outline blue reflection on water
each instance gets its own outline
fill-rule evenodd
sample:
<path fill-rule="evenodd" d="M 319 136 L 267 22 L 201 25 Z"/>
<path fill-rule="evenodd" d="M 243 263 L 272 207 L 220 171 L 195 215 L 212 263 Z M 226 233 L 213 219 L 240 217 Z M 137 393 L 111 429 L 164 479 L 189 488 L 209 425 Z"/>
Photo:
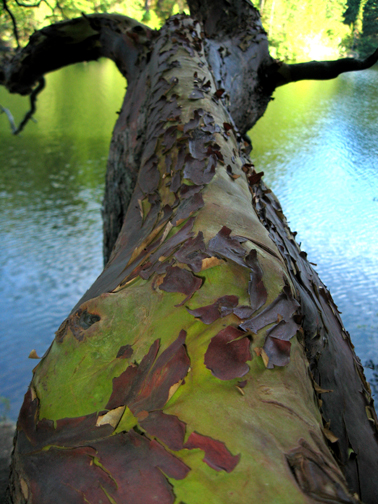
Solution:
<path fill-rule="evenodd" d="M 313 95 L 308 108 L 301 111 L 299 118 L 290 108 L 296 96 L 300 97 L 305 83 L 293 84 L 276 92 L 277 99 L 261 122 L 251 134 L 256 150 L 255 160 L 258 169 L 265 172 L 265 179 L 279 198 L 292 229 L 298 231 L 297 239 L 302 242 L 302 249 L 306 251 L 310 261 L 317 263 L 316 270 L 329 289 L 342 314 L 344 325 L 351 334 L 358 354 L 364 364 L 369 358 L 378 364 L 378 262 L 378 155 L 378 69 L 372 69 L 362 73 L 351 73 L 340 76 L 336 81 L 325 83 L 314 83 L 306 90 Z M 269 151 L 259 150 L 259 139 L 267 137 L 273 130 L 276 137 Z M 373 378 L 372 372 L 367 370 L 368 380 Z M 272 129 L 272 123 L 282 122 Z"/>

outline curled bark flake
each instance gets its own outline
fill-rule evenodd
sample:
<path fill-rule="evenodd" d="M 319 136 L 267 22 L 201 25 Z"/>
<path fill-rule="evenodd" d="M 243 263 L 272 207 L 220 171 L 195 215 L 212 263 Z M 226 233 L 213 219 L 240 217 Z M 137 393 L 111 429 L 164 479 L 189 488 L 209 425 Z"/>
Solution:
<path fill-rule="evenodd" d="M 204 93 L 199 89 L 195 88 L 190 94 L 188 98 L 191 100 L 195 100 L 202 99 L 205 97 Z"/>
<path fill-rule="evenodd" d="M 239 326 L 243 329 L 252 331 L 253 333 L 257 333 L 261 328 L 278 321 L 278 317 L 288 322 L 300 305 L 292 296 L 289 287 L 284 287 L 284 288 L 277 298 L 260 313 L 256 317 L 248 319 Z"/>
<path fill-rule="evenodd" d="M 181 243 L 185 242 L 193 236 L 192 230 L 194 219 L 190 218 L 186 224 L 174 235 L 172 236 L 164 242 L 162 244 L 157 251 L 152 254 L 148 263 L 144 265 L 143 269 L 138 274 L 144 279 L 148 279 L 155 271 L 158 272 L 161 265 L 161 262 L 158 260 L 162 257 L 170 257 L 178 246 Z"/>
<path fill-rule="evenodd" d="M 162 143 L 165 148 L 163 152 L 164 155 L 167 152 L 172 148 L 176 141 L 177 137 L 177 126 L 170 126 L 165 130 Z"/>
<path fill-rule="evenodd" d="M 175 193 L 177 193 L 181 185 L 181 175 L 179 171 L 177 171 L 173 176 L 171 181 L 170 184 L 170 190 Z"/>
<path fill-rule="evenodd" d="M 178 104 L 175 95 L 172 95 L 169 100 L 164 96 L 159 100 L 155 107 L 151 109 L 151 112 L 148 118 L 148 121 L 150 125 L 150 128 L 155 128 L 159 125 L 163 125 L 172 118 L 179 118 L 181 115 L 181 108 Z"/>
<path fill-rule="evenodd" d="M 207 152 L 207 148 L 205 144 L 206 140 L 204 137 L 196 137 L 198 138 L 190 139 L 189 142 L 189 151 L 191 155 L 194 159 L 202 160 L 206 158 Z"/>
<path fill-rule="evenodd" d="M 301 327 L 295 322 L 293 318 L 288 321 L 282 320 L 274 326 L 267 332 L 267 336 L 270 336 L 282 340 L 289 341 L 296 333 Z"/>
<path fill-rule="evenodd" d="M 259 264 L 257 256 L 257 251 L 253 248 L 245 258 L 246 265 L 250 268 L 251 272 L 251 279 L 248 285 L 248 291 L 250 298 L 251 308 L 256 312 L 260 307 L 264 305 L 267 299 L 267 292 L 264 285 L 262 280 L 263 274 L 262 270 Z"/>
<path fill-rule="evenodd" d="M 109 410 L 125 405 L 133 404 L 135 397 L 137 394 L 141 385 L 157 356 L 160 346 L 159 340 L 156 340 L 151 346 L 148 353 L 143 358 L 139 366 L 135 364 L 130 365 L 119 377 L 113 378 L 113 388 L 111 396 L 105 408 Z"/>
<path fill-rule="evenodd" d="M 217 98 L 221 98 L 225 91 L 225 89 L 221 88 L 219 88 L 219 90 L 218 88 L 214 94 L 215 97 Z"/>
<path fill-rule="evenodd" d="M 110 410 L 123 405 L 127 405 L 134 415 L 144 411 L 149 412 L 163 408 L 168 400 L 170 388 L 183 380 L 187 374 L 190 366 L 190 361 L 185 348 L 185 343 L 186 333 L 183 329 L 176 340 L 165 350 L 157 357 L 160 345 L 159 340 L 157 340 L 152 344 L 148 353 L 142 360 L 138 367 L 134 364 L 130 366 L 118 377 L 113 379 L 113 391 L 106 408 Z"/>
<path fill-rule="evenodd" d="M 202 260 L 208 257 L 206 253 L 206 249 L 203 237 L 203 233 L 200 231 L 196 238 L 189 238 L 177 251 L 174 255 L 177 260 L 182 263 L 188 264 L 191 269 L 194 273 L 200 272 L 202 268 Z"/>
<path fill-rule="evenodd" d="M 161 76 L 158 82 L 155 86 L 153 90 L 153 98 L 154 102 L 156 102 L 161 99 L 162 96 L 166 96 L 168 92 L 172 90 L 174 86 L 178 83 L 178 78 L 176 77 L 172 77 L 169 82 L 165 79 Z"/>
<path fill-rule="evenodd" d="M 120 348 L 115 358 L 128 359 L 132 356 L 133 352 L 133 349 L 131 345 L 125 345 L 121 347 Z"/>
<path fill-rule="evenodd" d="M 173 47 L 168 50 L 160 52 L 158 58 L 158 60 L 159 66 L 164 63 L 172 56 L 177 53 L 177 48 L 175 47 Z M 168 82 L 164 79 L 160 79 L 161 80 L 165 80 L 163 81 Z"/>
<path fill-rule="evenodd" d="M 264 174 L 264 172 L 261 172 L 257 173 L 253 170 L 252 174 L 249 176 L 248 177 L 248 181 L 250 185 L 251 186 L 252 186 L 259 183 Z"/>
<path fill-rule="evenodd" d="M 263 349 L 269 359 L 265 366 L 269 369 L 273 369 L 274 365 L 281 367 L 285 366 L 290 362 L 290 358 L 291 342 L 287 341 L 268 336 L 266 339 Z"/>
<path fill-rule="evenodd" d="M 189 120 L 184 126 L 183 133 L 184 131 L 184 134 L 197 128 L 199 124 L 201 116 L 199 112 L 202 110 L 200 109 L 196 109 L 198 110 L 194 110 L 194 115 L 193 119 Z"/>
<path fill-rule="evenodd" d="M 151 194 L 158 189 L 160 180 L 160 173 L 158 169 L 158 159 L 156 155 L 153 155 L 143 166 L 141 169 L 138 181 L 139 181 L 139 185 L 144 194 Z M 155 152 L 155 145 L 153 148 L 153 152 Z"/>
<path fill-rule="evenodd" d="M 188 312 L 195 317 L 200 319 L 203 323 L 208 324 L 212 324 L 216 320 L 222 317 L 224 317 L 232 313 L 232 309 L 237 306 L 238 300 L 237 296 L 230 295 L 228 296 L 224 296 L 218 299 L 215 303 L 202 307 L 192 310 L 187 308 Z"/>
<path fill-rule="evenodd" d="M 181 306 L 186 303 L 201 286 L 203 280 L 195 276 L 190 272 L 186 270 L 182 269 L 178 267 L 170 267 L 167 269 L 167 273 L 164 278 L 163 283 L 159 286 L 160 290 L 172 293 L 176 293 L 177 292 L 185 294 L 186 298 L 182 302 L 175 306 Z"/>
<path fill-rule="evenodd" d="M 216 236 L 210 240 L 208 247 L 208 251 L 213 254 L 216 254 L 231 260 L 245 267 L 246 265 L 244 258 L 246 254 L 246 250 L 240 245 L 240 240 L 236 237 L 231 237 L 231 229 L 225 226 L 223 226 Z"/>
<path fill-rule="evenodd" d="M 186 148 L 184 147 L 180 147 L 176 163 L 174 169 L 176 172 L 180 172 L 182 169 L 184 165 L 186 153 Z"/>
<path fill-rule="evenodd" d="M 183 221 L 189 217 L 195 212 L 204 206 L 203 198 L 201 193 L 197 193 L 191 197 L 183 200 L 179 205 L 177 209 L 176 215 L 172 221 L 172 225 L 175 226 L 179 225 Z"/>
<path fill-rule="evenodd" d="M 338 467 L 330 462 L 329 458 L 318 452 L 315 452 L 309 444 L 305 440 L 301 439 L 298 447 L 286 454 L 286 459 L 290 469 L 297 482 L 298 485 L 306 495 L 321 502 L 337 502 L 345 504 L 358 504 L 360 501 L 351 496 L 346 487 L 344 479 Z"/>
<path fill-rule="evenodd" d="M 185 199 L 189 198 L 202 190 L 204 186 L 200 185 L 201 186 L 195 185 L 188 185 L 184 184 L 181 186 L 180 193 L 181 199 Z"/>
<path fill-rule="evenodd" d="M 166 173 L 168 175 L 170 175 L 171 171 L 172 163 L 172 158 L 171 154 L 169 154 L 165 157 Z"/>
<path fill-rule="evenodd" d="M 206 156 L 214 156 L 218 160 L 222 162 L 224 162 L 224 158 L 220 150 L 220 146 L 218 144 L 214 143 L 212 144 L 207 146 Z"/>
<path fill-rule="evenodd" d="M 254 311 L 250 306 L 243 305 L 245 306 L 240 306 L 233 309 L 233 312 L 239 319 L 244 320 L 249 318 L 253 315 Z"/>
<path fill-rule="evenodd" d="M 146 418 L 139 422 L 139 424 L 148 434 L 157 438 L 167 446 L 170 450 L 177 451 L 183 449 L 186 426 L 184 422 L 180 421 L 178 417 L 173 415 L 168 415 L 159 410 L 157 411 L 150 412 Z"/>
<path fill-rule="evenodd" d="M 189 450 L 199 448 L 205 452 L 205 456 L 203 460 L 208 466 L 217 471 L 225 471 L 228 473 L 232 472 L 240 461 L 240 455 L 232 455 L 224 443 L 207 436 L 202 435 L 194 431 L 190 435 L 187 442 L 185 443 L 184 447 Z"/>
<path fill-rule="evenodd" d="M 221 129 L 219 125 L 215 124 L 214 118 L 211 114 L 207 113 L 205 113 L 203 117 L 204 126 L 200 128 L 203 131 L 212 134 L 218 132 L 216 133 L 221 133 Z"/>
<path fill-rule="evenodd" d="M 235 180 L 241 177 L 239 176 L 241 175 L 237 175 L 233 173 L 232 168 L 230 165 L 227 165 L 226 169 L 227 173 L 230 177 L 231 179 Z"/>
<path fill-rule="evenodd" d="M 176 60 L 170 62 L 168 62 L 162 65 L 159 69 L 161 73 L 164 73 L 171 70 L 175 68 L 181 68 L 181 64 L 180 61 Z"/>
<path fill-rule="evenodd" d="M 98 414 L 94 413 L 86 416 L 60 419 L 55 422 L 45 419 L 38 421 L 39 402 L 37 398 L 33 396 L 31 389 L 25 395 L 23 404 L 20 411 L 18 422 L 18 453 L 27 454 L 42 450 L 44 446 L 53 445 L 57 446 L 72 447 L 76 446 L 81 443 L 85 443 L 111 435 L 114 429 L 109 425 L 105 425 L 98 427 L 96 425 Z"/>
<path fill-rule="evenodd" d="M 184 177 L 190 179 L 193 183 L 197 185 L 201 185 L 208 184 L 212 179 L 215 173 L 215 171 L 217 160 L 216 156 L 211 156 L 207 159 L 203 159 L 201 160 L 193 158 L 189 153 L 185 158 Z"/>
<path fill-rule="evenodd" d="M 250 342 L 247 337 L 243 337 L 245 333 L 232 326 L 228 326 L 211 339 L 210 343 L 206 352 L 204 361 L 207 368 L 210 369 L 213 375 L 222 380 L 229 380 L 242 377 L 249 372 L 249 367 L 245 362 L 252 359 L 250 348 Z"/>
<path fill-rule="evenodd" d="M 181 479 L 186 477 L 190 469 L 186 464 L 163 448 L 160 444 L 131 430 L 93 443 L 88 447 L 78 447 L 63 450 L 52 447 L 46 452 L 35 453 L 25 459 L 23 470 L 31 482 L 31 492 L 34 500 L 40 504 L 47 504 L 51 502 L 51 495 L 59 495 L 59 504 L 80 504 L 84 501 L 89 502 L 103 502 L 105 492 L 112 500 L 126 504 L 152 504 L 157 501 L 162 504 L 173 504 L 175 499 L 172 488 L 166 477 Z M 45 475 L 42 481 L 40 477 L 41 473 Z M 57 480 L 56 474 L 61 475 Z"/>

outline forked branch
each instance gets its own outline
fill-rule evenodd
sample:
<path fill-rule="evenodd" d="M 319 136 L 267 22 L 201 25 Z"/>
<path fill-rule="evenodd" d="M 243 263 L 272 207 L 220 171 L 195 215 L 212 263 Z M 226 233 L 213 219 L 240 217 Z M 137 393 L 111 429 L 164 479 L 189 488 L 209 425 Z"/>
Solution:
<path fill-rule="evenodd" d="M 36 103 L 38 94 L 44 89 L 45 85 L 45 80 L 43 76 L 39 81 L 38 86 L 34 89 L 30 95 L 30 109 L 25 115 L 18 127 L 16 125 L 13 116 L 9 110 L 0 104 L 0 111 L 6 114 L 8 118 L 11 128 L 13 134 L 18 135 L 24 128 L 29 121 L 30 120 L 34 120 L 33 116 L 36 110 Z"/>

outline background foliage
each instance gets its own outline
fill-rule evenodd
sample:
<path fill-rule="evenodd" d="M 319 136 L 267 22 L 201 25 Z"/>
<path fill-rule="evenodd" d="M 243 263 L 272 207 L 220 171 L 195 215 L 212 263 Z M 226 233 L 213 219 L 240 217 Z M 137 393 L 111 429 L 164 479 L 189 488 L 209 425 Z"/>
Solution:
<path fill-rule="evenodd" d="M 334 59 L 344 55 L 359 55 L 364 58 L 378 47 L 378 0 L 261 0 L 255 3 L 260 10 L 264 27 L 268 33 L 272 56 L 287 61 L 306 61 L 314 59 Z M 32 4 L 29 0 L 1 0 L 0 9 L 0 50 L 16 45 L 13 27 L 12 14 L 17 23 L 18 33 L 21 45 L 25 43 L 33 31 L 53 22 L 91 13 L 116 12 L 139 20 L 153 28 L 159 28 L 167 17 L 178 12 L 189 12 L 185 0 L 39 0 Z"/>

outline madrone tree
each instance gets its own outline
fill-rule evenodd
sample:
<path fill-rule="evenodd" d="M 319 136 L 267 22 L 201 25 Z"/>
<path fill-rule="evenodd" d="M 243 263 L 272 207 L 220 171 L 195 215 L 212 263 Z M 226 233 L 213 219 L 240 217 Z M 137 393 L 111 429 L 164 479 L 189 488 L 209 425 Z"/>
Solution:
<path fill-rule="evenodd" d="M 250 146 L 245 134 L 264 113 L 275 87 L 303 79 L 330 79 L 342 72 L 367 68 L 378 59 L 378 52 L 364 61 L 350 59 L 289 65 L 271 58 L 258 10 L 247 0 L 188 0 L 191 15 L 172 16 L 158 32 L 120 15 L 93 14 L 55 24 L 33 33 L 27 46 L 2 61 L 0 81 L 11 92 L 31 95 L 33 105 L 46 73 L 75 62 L 111 58 L 128 81 L 127 93 L 114 130 L 108 162 L 104 203 L 104 270 L 57 331 L 54 341 L 36 368 L 20 412 L 11 469 L 9 503 L 48 504 L 110 503 L 125 504 L 216 504 L 376 503 L 378 494 L 378 460 L 377 419 L 369 386 L 332 298 L 295 241 L 276 197 L 265 185 L 248 157 Z"/>

